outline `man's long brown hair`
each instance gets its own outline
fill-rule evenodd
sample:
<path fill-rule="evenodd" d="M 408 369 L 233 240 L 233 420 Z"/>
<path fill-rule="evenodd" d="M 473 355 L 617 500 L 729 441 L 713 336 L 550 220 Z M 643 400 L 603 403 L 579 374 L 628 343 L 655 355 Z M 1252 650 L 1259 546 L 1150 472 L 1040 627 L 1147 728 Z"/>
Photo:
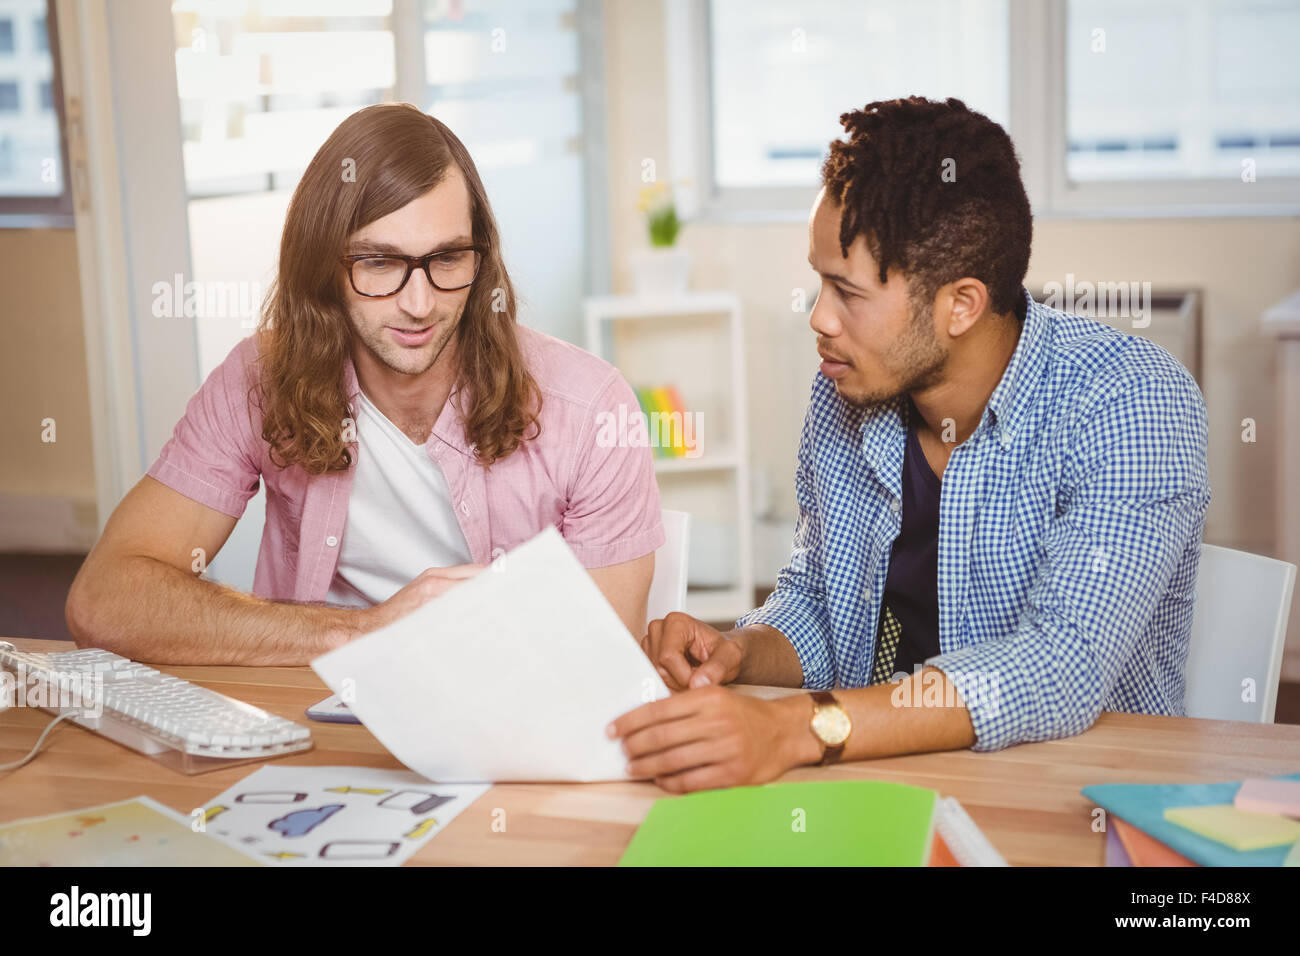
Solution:
<path fill-rule="evenodd" d="M 484 467 L 514 451 L 536 425 L 541 393 L 525 365 L 516 335 L 516 298 L 501 256 L 498 230 L 481 180 L 465 146 L 444 124 L 409 104 L 381 104 L 362 109 L 343 121 L 314 156 L 290 200 L 282 236 L 277 277 L 272 283 L 259 327 L 259 396 L 263 417 L 263 437 L 277 466 L 299 465 L 311 475 L 347 469 L 352 460 L 344 434 L 344 419 L 350 416 L 343 371 L 353 338 L 344 296 L 346 277 L 339 262 L 350 234 L 399 209 L 437 186 L 453 166 L 462 173 L 470 195 L 473 241 L 483 257 L 457 329 L 459 411 L 467 441 Z"/>

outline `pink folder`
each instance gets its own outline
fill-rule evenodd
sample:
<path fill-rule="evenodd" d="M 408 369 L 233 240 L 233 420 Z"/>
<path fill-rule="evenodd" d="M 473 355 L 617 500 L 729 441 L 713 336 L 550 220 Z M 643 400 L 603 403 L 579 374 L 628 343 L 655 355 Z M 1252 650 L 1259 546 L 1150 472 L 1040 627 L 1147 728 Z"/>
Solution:
<path fill-rule="evenodd" d="M 1294 781 L 1254 778 L 1244 780 L 1234 799 L 1235 809 L 1285 816 L 1300 819 L 1300 782 Z"/>

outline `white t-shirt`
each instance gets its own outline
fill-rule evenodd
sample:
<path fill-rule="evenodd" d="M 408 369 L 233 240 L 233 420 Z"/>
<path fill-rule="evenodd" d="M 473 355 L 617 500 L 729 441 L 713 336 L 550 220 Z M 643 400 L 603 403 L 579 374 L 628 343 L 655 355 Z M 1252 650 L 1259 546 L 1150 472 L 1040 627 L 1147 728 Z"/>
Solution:
<path fill-rule="evenodd" d="M 363 607 L 383 602 L 427 568 L 471 563 L 471 551 L 452 507 L 449 489 L 440 467 L 429 457 L 427 445 L 417 445 L 393 423 L 359 390 L 356 411 L 358 457 L 336 573 L 326 599 L 328 603 Z"/>

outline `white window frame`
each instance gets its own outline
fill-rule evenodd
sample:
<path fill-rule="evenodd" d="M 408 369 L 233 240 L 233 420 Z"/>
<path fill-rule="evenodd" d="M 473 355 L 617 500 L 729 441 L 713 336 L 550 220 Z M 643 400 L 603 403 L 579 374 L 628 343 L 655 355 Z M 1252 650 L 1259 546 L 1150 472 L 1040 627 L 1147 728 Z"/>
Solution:
<path fill-rule="evenodd" d="M 1075 183 L 1067 176 L 1066 29 L 1068 0 L 1009 0 L 1009 128 L 1021 160 L 1022 175 L 1036 219 L 1300 216 L 1300 177 L 1264 178 L 1248 184 L 1221 179 L 1183 179 Z M 692 186 L 678 188 L 679 210 L 684 217 L 712 221 L 802 221 L 806 218 L 818 188 L 775 187 L 719 188 L 714 178 L 709 0 L 665 0 L 665 24 L 670 162 L 674 178 L 686 178 Z"/>
<path fill-rule="evenodd" d="M 35 196 L 0 194 L 0 228 L 72 228 L 74 224 L 72 190 L 70 182 L 61 59 L 59 47 L 56 0 L 46 0 L 46 30 L 47 46 L 52 60 L 51 87 L 55 114 L 60 164 L 61 190 L 58 194 Z"/>

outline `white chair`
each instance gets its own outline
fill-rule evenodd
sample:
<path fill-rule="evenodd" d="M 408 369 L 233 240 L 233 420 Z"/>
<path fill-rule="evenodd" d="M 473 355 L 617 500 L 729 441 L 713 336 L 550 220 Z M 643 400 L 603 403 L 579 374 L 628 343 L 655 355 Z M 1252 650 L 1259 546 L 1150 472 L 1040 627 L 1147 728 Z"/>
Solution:
<path fill-rule="evenodd" d="M 666 541 L 655 551 L 655 565 L 647 602 L 647 622 L 665 617 L 670 612 L 684 610 L 686 598 L 690 516 L 688 512 L 665 510 L 661 512 Z"/>
<path fill-rule="evenodd" d="M 1190 717 L 1269 723 L 1274 721 L 1278 685 L 1296 572 L 1295 564 L 1203 543 L 1199 562 L 1196 599 L 1186 671 L 1185 713 Z M 1255 700 L 1243 701 L 1243 680 L 1255 680 Z"/>

